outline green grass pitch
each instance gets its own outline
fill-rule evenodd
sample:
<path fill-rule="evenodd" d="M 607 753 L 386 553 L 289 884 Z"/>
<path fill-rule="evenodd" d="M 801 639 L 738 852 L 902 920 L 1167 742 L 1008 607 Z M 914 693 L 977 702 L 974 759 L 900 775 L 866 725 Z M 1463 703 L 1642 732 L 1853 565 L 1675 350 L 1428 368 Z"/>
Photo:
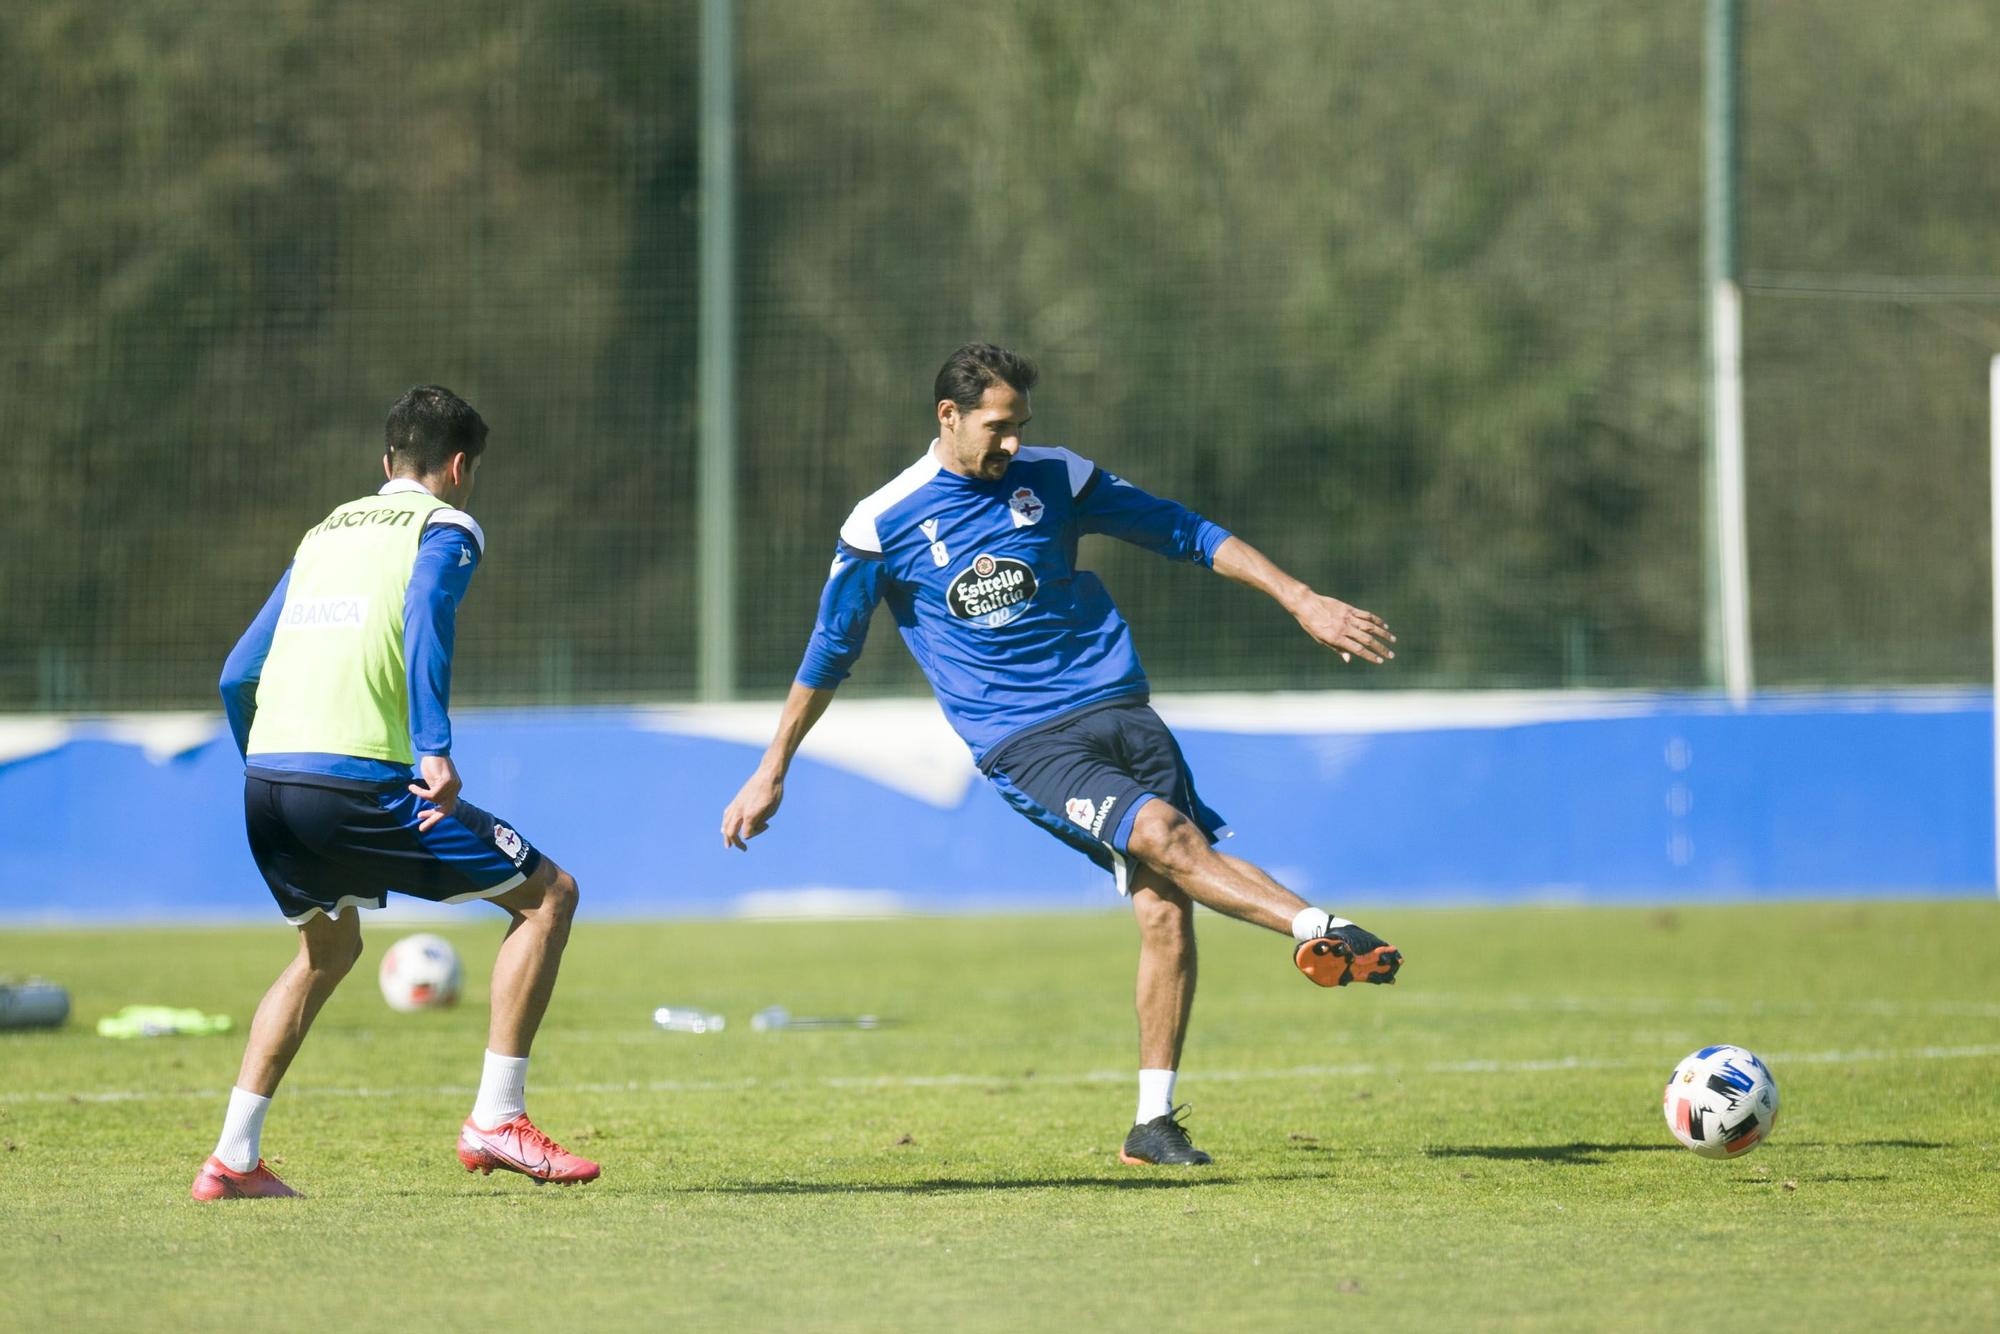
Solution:
<path fill-rule="evenodd" d="M 455 1011 L 399 1017 L 378 999 L 372 965 L 405 926 L 371 926 L 371 955 L 327 1009 L 273 1109 L 263 1147 L 308 1200 L 195 1205 L 186 1188 L 215 1136 L 241 1036 L 121 1042 L 96 1038 L 88 1024 L 122 1003 L 157 1000 L 247 1015 L 292 948 L 289 929 L 0 932 L 0 974 L 38 971 L 71 986 L 78 1014 L 60 1033 L 0 1033 L 0 1328 L 325 1328 L 1229 1329 L 1992 1329 L 2000 1316 L 2000 905 L 1963 902 L 1620 910 L 1413 911 L 1382 907 L 1361 916 L 1408 953 L 1400 986 L 1322 992 L 1295 974 L 1281 939 L 1205 915 L 1200 994 L 1180 1092 L 1214 1168 L 1181 1172 L 1120 1167 L 1115 1156 L 1133 1101 L 1132 926 L 1121 914 L 850 923 L 579 923 L 531 1075 L 529 1108 L 554 1135 L 606 1165 L 601 1182 L 567 1190 L 463 1173 L 452 1146 L 476 1079 L 498 917 L 470 907 L 449 934 L 468 963 L 467 997 Z M 1658 1095 L 1676 1059 L 1714 1040 L 1751 1046 L 1774 1067 L 1784 1105 L 1775 1137 L 1736 1163 L 1698 1161 L 1669 1140 Z M 902 1022 L 877 1032 L 750 1032 L 746 1017 L 772 1003 L 802 1014 L 875 1012 Z M 660 1003 L 707 1004 L 735 1022 L 721 1035 L 659 1034 L 649 1014 Z"/>

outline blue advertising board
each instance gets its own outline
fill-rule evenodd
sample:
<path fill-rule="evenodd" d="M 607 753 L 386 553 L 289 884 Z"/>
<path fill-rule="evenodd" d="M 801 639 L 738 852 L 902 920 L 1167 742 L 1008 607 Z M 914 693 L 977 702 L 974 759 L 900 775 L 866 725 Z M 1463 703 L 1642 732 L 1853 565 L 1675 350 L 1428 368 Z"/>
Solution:
<path fill-rule="evenodd" d="M 1548 693 L 1181 696 L 1156 702 L 1180 735 L 1204 796 L 1238 831 L 1233 847 L 1309 897 L 1326 903 L 1691 902 L 1763 898 L 1991 894 L 1995 879 L 1991 697 L 1979 691 L 1766 696 L 1740 712 L 1708 696 Z M 463 712 L 455 752 L 470 798 L 508 818 L 580 879 L 588 916 L 645 916 L 1088 908 L 1115 903 L 1110 878 L 1012 812 L 981 780 L 930 700 L 839 700 L 797 761 L 778 820 L 746 853 L 723 848 L 720 812 L 755 763 L 777 714 L 776 705 Z M 271 903 L 243 844 L 239 760 L 218 717 L 157 715 L 96 719 L 18 718 L 0 727 L 0 921 L 270 920 Z"/>

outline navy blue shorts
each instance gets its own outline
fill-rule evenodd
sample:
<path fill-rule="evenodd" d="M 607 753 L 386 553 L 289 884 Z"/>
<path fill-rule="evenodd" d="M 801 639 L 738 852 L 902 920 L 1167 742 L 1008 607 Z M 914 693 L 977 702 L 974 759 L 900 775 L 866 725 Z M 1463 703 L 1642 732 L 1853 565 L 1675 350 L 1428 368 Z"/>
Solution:
<path fill-rule="evenodd" d="M 542 855 L 508 824 L 464 800 L 426 832 L 417 830 L 417 817 L 429 806 L 401 785 L 365 790 L 245 777 L 245 825 L 253 857 L 286 919 L 296 925 L 319 913 L 335 916 L 350 906 L 382 908 L 389 890 L 436 902 L 453 903 L 499 895 L 523 883 L 540 865 Z"/>
<path fill-rule="evenodd" d="M 1010 805 L 1038 825 L 1113 874 L 1120 894 L 1130 894 L 1129 838 L 1136 813 L 1150 800 L 1163 800 L 1194 822 L 1213 843 L 1230 832 L 1221 816 L 1201 802 L 1182 751 L 1168 727 L 1143 700 L 1116 700 L 1007 740 L 985 760 L 987 775 Z"/>

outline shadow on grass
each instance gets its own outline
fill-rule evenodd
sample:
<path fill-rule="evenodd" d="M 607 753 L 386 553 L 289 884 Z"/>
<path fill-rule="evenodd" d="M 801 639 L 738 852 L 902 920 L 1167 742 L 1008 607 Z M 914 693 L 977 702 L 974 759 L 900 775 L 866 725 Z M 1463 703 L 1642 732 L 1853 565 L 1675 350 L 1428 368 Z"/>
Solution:
<path fill-rule="evenodd" d="M 1188 1175 L 1175 1177 L 1125 1177 L 1079 1176 L 990 1180 L 936 1179 L 899 1183 L 809 1182 L 741 1182 L 689 1187 L 689 1193 L 765 1195 L 927 1194 L 959 1192 L 982 1192 L 1099 1187 L 1121 1190 L 1178 1189 L 1236 1184 L 1236 1178 L 1210 1175 Z"/>
<path fill-rule="evenodd" d="M 1614 1156 L 1635 1153 L 1674 1153 L 1683 1151 L 1679 1145 L 1665 1142 L 1612 1144 L 1587 1142 L 1572 1142 L 1558 1145 L 1434 1145 L 1423 1148 L 1424 1155 L 1435 1158 L 1482 1158 L 1506 1161 L 1530 1161 L 1577 1164 L 1601 1164 L 1611 1161 Z M 1915 1150 L 1938 1150 L 1953 1147 L 1948 1144 L 1924 1140 L 1882 1139 L 1837 1143 L 1785 1140 L 1786 1148 L 1869 1148 Z M 1846 1178 L 1857 1180 L 1879 1179 L 1870 1177 Z"/>
<path fill-rule="evenodd" d="M 1784 1181 L 1784 1186 L 1795 1189 L 1799 1183 L 1816 1184 L 1839 1183 L 1869 1183 L 1886 1182 L 1895 1179 L 1889 1174 L 1835 1174 L 1802 1174 Z M 1776 1176 L 1742 1177 L 1726 1179 L 1726 1184 L 1733 1186 L 1770 1187 L 1781 1183 Z"/>
<path fill-rule="evenodd" d="M 1633 1153 L 1684 1152 L 1678 1144 L 1612 1144 L 1588 1142 L 1573 1142 L 1559 1145 L 1427 1145 L 1423 1151 L 1426 1156 L 1437 1158 L 1482 1158 L 1507 1161 L 1533 1161 L 1578 1164 L 1601 1164 L 1610 1161 L 1613 1156 Z"/>

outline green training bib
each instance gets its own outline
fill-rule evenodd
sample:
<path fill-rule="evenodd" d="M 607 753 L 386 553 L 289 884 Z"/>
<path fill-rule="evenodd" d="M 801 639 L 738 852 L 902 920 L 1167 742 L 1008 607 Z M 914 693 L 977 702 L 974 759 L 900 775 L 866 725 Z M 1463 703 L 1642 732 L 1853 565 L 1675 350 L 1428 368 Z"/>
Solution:
<path fill-rule="evenodd" d="M 257 704 L 248 744 L 248 755 L 311 752 L 413 764 L 403 635 L 406 593 L 429 515 L 450 505 L 424 491 L 400 490 L 361 498 L 341 506 L 305 534 L 295 555 L 284 605 L 257 690 Z"/>

